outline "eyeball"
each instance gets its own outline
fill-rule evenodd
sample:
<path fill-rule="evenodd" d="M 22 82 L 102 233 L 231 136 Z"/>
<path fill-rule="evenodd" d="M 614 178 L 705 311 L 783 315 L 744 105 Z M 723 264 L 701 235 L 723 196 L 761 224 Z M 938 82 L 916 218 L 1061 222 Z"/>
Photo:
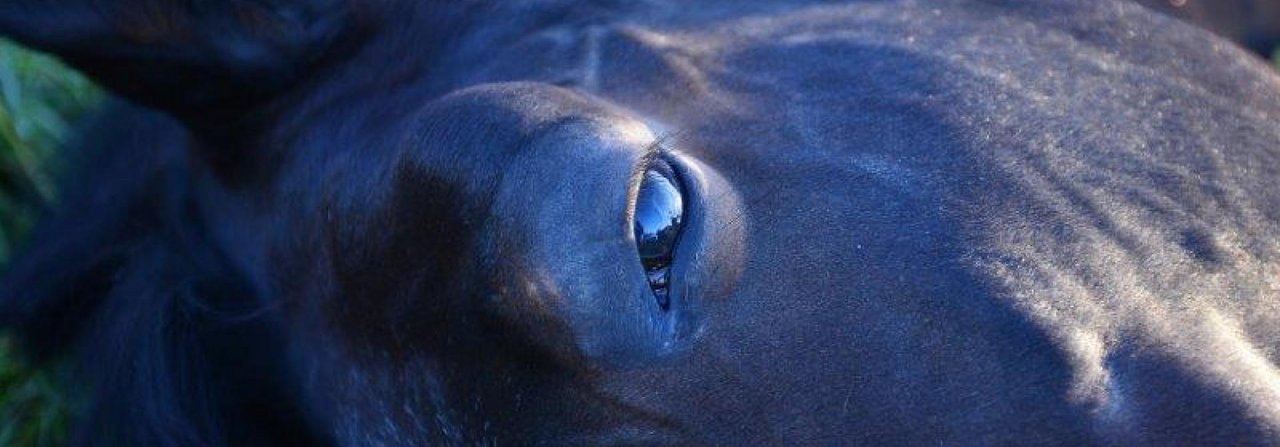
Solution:
<path fill-rule="evenodd" d="M 657 160 L 645 171 L 638 191 L 634 212 L 634 232 L 638 253 L 650 287 L 660 307 L 664 310 L 669 309 L 670 301 L 671 265 L 675 248 L 681 232 L 684 215 L 684 201 L 680 184 L 674 172 L 666 162 Z"/>

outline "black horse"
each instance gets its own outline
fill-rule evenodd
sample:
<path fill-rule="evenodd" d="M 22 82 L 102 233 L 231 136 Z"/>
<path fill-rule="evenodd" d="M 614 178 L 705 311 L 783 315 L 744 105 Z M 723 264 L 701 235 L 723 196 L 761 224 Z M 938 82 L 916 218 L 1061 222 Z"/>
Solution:
<path fill-rule="evenodd" d="M 1280 78 L 1259 59 L 1216 36 L 1132 3 L 1106 0 L 795 2 L 770 1 L 92 0 L 0 0 L 0 33 L 61 56 L 119 94 L 83 137 L 82 172 L 2 283 L 0 313 L 36 359 L 75 357 L 87 406 L 75 427 L 79 445 L 167 446 L 344 445 L 1087 445 L 1275 445 L 1280 437 Z"/>
<path fill-rule="evenodd" d="M 1234 41 L 1264 57 L 1271 57 L 1280 47 L 1280 2 L 1272 0 L 1140 0 L 1140 2 L 1155 9 L 1196 24 Z"/>

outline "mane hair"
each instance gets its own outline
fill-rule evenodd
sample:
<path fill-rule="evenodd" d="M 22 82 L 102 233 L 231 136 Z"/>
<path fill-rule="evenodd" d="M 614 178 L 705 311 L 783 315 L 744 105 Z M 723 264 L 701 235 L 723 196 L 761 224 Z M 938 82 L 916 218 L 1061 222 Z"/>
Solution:
<path fill-rule="evenodd" d="M 83 383 L 71 384 L 85 405 L 80 409 L 72 444 L 163 446 L 327 445 L 327 440 L 314 438 L 297 406 L 297 391 L 286 362 L 278 315 L 253 291 L 209 241 L 191 193 L 192 176 L 184 147 L 187 137 L 179 124 L 155 112 L 118 102 L 109 104 L 82 134 L 82 142 L 71 149 L 77 167 L 65 181 L 63 201 L 55 207 L 0 283 L 0 324 L 13 330 L 25 353 L 38 363 L 69 359 Z"/>

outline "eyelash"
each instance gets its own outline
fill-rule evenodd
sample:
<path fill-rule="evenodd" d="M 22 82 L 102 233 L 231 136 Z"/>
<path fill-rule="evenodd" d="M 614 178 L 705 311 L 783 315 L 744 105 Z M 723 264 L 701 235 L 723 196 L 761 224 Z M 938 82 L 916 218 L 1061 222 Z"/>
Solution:
<path fill-rule="evenodd" d="M 671 152 L 666 145 L 669 140 L 676 137 L 678 133 L 672 132 L 657 135 L 653 142 L 647 146 L 631 172 L 629 184 L 632 188 L 632 191 L 638 191 L 641 182 L 645 173 L 656 160 L 663 157 Z"/>

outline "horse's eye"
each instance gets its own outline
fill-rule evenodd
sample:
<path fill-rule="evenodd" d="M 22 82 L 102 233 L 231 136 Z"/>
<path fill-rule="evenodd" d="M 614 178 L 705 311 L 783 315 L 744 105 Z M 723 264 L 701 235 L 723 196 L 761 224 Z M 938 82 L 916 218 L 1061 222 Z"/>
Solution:
<path fill-rule="evenodd" d="M 682 193 L 679 182 L 670 166 L 659 159 L 645 172 L 639 188 L 634 213 L 634 233 L 641 262 L 646 272 L 649 284 L 661 308 L 665 310 L 669 305 L 670 268 L 674 249 L 682 227 L 684 208 Z"/>

